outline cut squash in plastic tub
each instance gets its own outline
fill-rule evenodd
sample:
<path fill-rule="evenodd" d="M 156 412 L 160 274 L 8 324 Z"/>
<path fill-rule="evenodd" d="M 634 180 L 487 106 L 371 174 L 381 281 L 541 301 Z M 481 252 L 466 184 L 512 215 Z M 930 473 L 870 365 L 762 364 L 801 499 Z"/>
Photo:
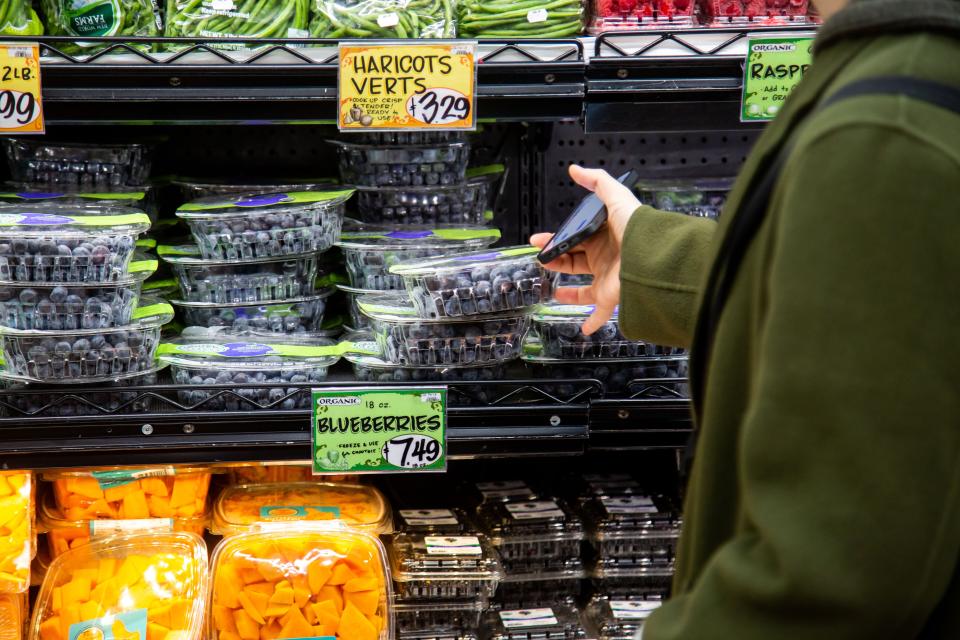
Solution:
<path fill-rule="evenodd" d="M 26 628 L 29 617 L 28 593 L 20 594 L 0 594 L 0 640 L 20 640 L 25 637 Z"/>
<path fill-rule="evenodd" d="M 212 562 L 213 576 L 209 612 L 209 640 L 270 640 L 300 638 L 335 637 L 339 640 L 388 640 L 393 637 L 390 584 L 382 545 L 375 537 L 356 531 L 312 529 L 310 525 L 301 525 L 297 532 L 276 529 L 252 532 L 225 539 L 215 550 Z"/>
<path fill-rule="evenodd" d="M 65 553 L 52 562 L 39 594 L 30 626 L 30 640 L 88 640 L 111 638 L 115 640 L 198 640 L 202 637 L 208 584 L 207 549 L 202 539 L 190 533 L 149 534 L 145 533 L 104 539 Z"/>
<path fill-rule="evenodd" d="M 34 518 L 34 492 L 31 472 L 0 472 L 0 593 L 20 593 L 28 590 L 30 583 L 30 567 L 35 545 Z"/>

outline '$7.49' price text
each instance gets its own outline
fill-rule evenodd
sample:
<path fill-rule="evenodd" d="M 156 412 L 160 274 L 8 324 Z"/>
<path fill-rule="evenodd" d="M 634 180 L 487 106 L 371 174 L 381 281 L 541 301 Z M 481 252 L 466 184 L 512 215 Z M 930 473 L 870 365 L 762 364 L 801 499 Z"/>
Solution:
<path fill-rule="evenodd" d="M 471 111 L 471 104 L 469 99 L 459 92 L 451 89 L 443 88 L 435 88 L 412 96 L 407 103 L 407 113 L 414 119 L 429 125 L 442 125 L 467 119 Z"/>

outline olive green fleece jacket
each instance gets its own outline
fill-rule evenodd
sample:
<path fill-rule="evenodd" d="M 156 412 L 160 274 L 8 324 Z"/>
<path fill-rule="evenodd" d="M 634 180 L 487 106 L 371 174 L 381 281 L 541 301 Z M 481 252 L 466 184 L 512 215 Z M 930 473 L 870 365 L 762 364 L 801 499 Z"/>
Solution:
<path fill-rule="evenodd" d="M 673 597 L 646 623 L 642 640 L 956 640 L 960 635 L 960 296 L 955 284 L 960 276 L 960 115 L 905 97 L 865 96 L 840 102 L 814 114 L 796 130 L 793 148 L 765 220 L 746 255 L 719 323 L 706 371 L 704 398 L 694 407 L 700 438 L 688 489 Z M 690 345 L 702 287 L 724 234 L 758 168 L 769 161 L 805 105 L 815 103 L 852 81 L 876 76 L 911 75 L 960 87 L 960 40 L 944 32 L 909 30 L 892 20 L 884 28 L 847 32 L 818 43 L 813 67 L 758 142 L 728 200 L 721 223 L 642 208 L 630 219 L 623 242 L 621 324 L 628 336 L 674 345 Z M 940 9 L 955 7 L 960 35 L 960 0 L 940 0 Z M 924 3 L 901 2 L 907 12 Z"/>

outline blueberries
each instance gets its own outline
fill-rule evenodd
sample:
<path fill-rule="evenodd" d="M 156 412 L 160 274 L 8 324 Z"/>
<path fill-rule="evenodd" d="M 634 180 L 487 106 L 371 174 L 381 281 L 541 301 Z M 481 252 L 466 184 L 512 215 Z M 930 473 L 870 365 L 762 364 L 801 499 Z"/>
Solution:
<path fill-rule="evenodd" d="M 527 327 L 527 319 L 524 315 L 510 318 L 493 319 L 478 323 L 393 323 L 381 320 L 374 321 L 378 342 L 388 362 L 417 366 L 468 364 L 506 361 L 515 358 L 519 355 L 522 339 Z"/>
<path fill-rule="evenodd" d="M 276 301 L 314 295 L 317 267 L 317 255 L 311 255 L 261 262 L 205 263 L 167 258 L 177 277 L 184 299 L 190 302 L 225 303 Z"/>
<path fill-rule="evenodd" d="M 348 356 L 352 363 L 356 379 L 361 382 L 439 382 L 487 382 L 505 379 L 505 367 L 501 365 L 470 367 L 412 367 L 388 364 L 373 358 L 354 358 Z M 486 404 L 493 398 L 509 393 L 510 389 L 499 385 L 468 384 L 451 387 L 448 400 L 451 405 L 478 405 Z"/>
<path fill-rule="evenodd" d="M 29 330 L 67 330 L 104 328 L 129 324 L 134 309 L 138 301 L 138 282 L 127 281 L 110 284 L 83 286 L 50 286 L 40 283 L 28 286 L 14 285 L 0 288 L 0 325 L 11 328 Z"/>
<path fill-rule="evenodd" d="M 326 311 L 326 300 L 331 292 L 325 292 L 320 295 L 301 300 L 285 301 L 274 304 L 263 304 L 220 306 L 212 306 L 189 303 L 177 303 L 187 326 L 215 327 L 227 327 L 236 331 L 252 329 L 274 333 L 289 334 L 297 334 L 319 331 Z"/>
<path fill-rule="evenodd" d="M 292 371 L 284 366 L 283 359 L 277 359 L 277 368 L 266 367 L 244 370 L 210 367 L 196 369 L 173 365 L 171 367 L 175 382 L 193 387 L 190 391 L 181 391 L 177 393 L 181 402 L 199 410 L 229 410 L 233 411 L 265 408 L 289 410 L 310 408 L 310 390 L 306 387 L 258 387 L 250 385 L 291 383 L 306 385 L 322 382 L 326 379 L 328 366 L 313 365 Z M 239 385 L 228 393 L 221 390 L 198 390 L 194 388 L 212 384 L 221 385 Z M 274 362 L 269 357 L 263 362 Z"/>
<path fill-rule="evenodd" d="M 477 225 L 484 224 L 488 187 L 486 183 L 453 184 L 458 181 L 442 183 L 451 186 L 383 187 L 358 190 L 355 203 L 356 217 L 365 222 L 395 224 L 435 225 L 440 224 L 466 224 Z"/>
<path fill-rule="evenodd" d="M 480 265 L 474 267 L 466 266 L 460 271 L 446 274 L 406 276 L 409 291 L 419 314 L 424 318 L 472 316 L 483 313 L 510 311 L 535 305 L 549 298 L 551 290 L 546 273 L 539 264 L 527 264 L 536 260 L 532 257 L 528 259 L 512 259 L 488 269 Z"/>
<path fill-rule="evenodd" d="M 385 148 L 374 146 L 364 146 L 340 143 L 334 143 L 338 145 L 340 174 L 344 182 L 355 185 L 386 187 L 448 185 L 464 182 L 470 147 L 465 143 L 450 143 L 434 147 L 418 146 Z"/>
<path fill-rule="evenodd" d="M 651 345 L 638 341 L 631 341 L 622 335 L 615 320 L 607 323 L 590 336 L 583 335 L 581 328 L 584 318 L 574 317 L 567 320 L 554 318 L 546 321 L 534 321 L 543 346 L 543 354 L 549 357 L 561 359 L 620 358 L 640 358 L 683 354 L 683 350 Z"/>
<path fill-rule="evenodd" d="M 686 358 L 678 358 L 661 361 L 607 361 L 591 364 L 589 359 L 561 361 L 535 361 L 528 363 L 532 370 L 532 377 L 540 379 L 595 380 L 602 382 L 605 395 L 616 396 L 629 393 L 631 397 L 650 398 L 682 398 L 689 397 L 688 384 L 680 382 L 652 383 L 649 379 L 682 378 L 687 376 L 688 367 Z M 554 392 L 562 396 L 571 394 L 578 389 L 566 384 L 541 384 L 542 389 Z"/>
<path fill-rule="evenodd" d="M 101 415 L 109 411 L 115 411 L 122 406 L 124 413 L 142 413 L 152 410 L 154 399 L 144 395 L 138 391 L 129 391 L 125 389 L 146 385 L 153 385 L 157 383 L 157 374 L 154 372 L 114 382 L 95 382 L 88 386 L 99 387 L 108 386 L 117 388 L 106 392 L 91 392 L 86 390 L 83 385 L 71 388 L 71 392 L 83 397 L 86 402 L 51 394 L 7 394 L 4 399 L 23 415 L 52 417 Z M 6 384 L 9 390 L 38 390 L 63 391 L 63 386 L 29 385 L 8 381 Z"/>
<path fill-rule="evenodd" d="M 119 145 L 73 145 L 21 139 L 7 140 L 5 144 L 13 180 L 19 182 L 57 186 L 83 187 L 93 191 L 109 187 L 144 184 L 149 176 L 151 165 L 151 149 L 141 144 Z"/>
<path fill-rule="evenodd" d="M 21 237 L 7 238 L 7 242 L 0 242 L 0 280 L 23 282 L 54 282 L 91 283 L 115 281 L 123 276 L 134 247 L 134 236 L 126 231 L 114 236 L 96 237 L 97 244 L 91 243 L 82 238 L 43 236 L 27 239 Z"/>

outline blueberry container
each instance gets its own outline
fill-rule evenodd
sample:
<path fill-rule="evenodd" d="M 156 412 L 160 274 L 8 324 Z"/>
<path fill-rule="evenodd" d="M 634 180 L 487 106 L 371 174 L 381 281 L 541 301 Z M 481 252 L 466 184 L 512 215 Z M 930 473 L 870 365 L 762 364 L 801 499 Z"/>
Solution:
<path fill-rule="evenodd" d="M 458 131 L 412 131 L 406 132 L 376 131 L 368 132 L 352 132 L 344 134 L 345 141 L 357 144 L 383 146 L 438 145 L 467 142 L 468 137 L 467 133 Z"/>
<path fill-rule="evenodd" d="M 646 398 L 674 398 L 683 399 L 689 397 L 689 387 L 686 381 L 688 362 L 686 356 L 672 356 L 642 360 L 616 359 L 584 359 L 566 360 L 546 357 L 528 353 L 527 348 L 529 343 L 525 340 L 522 358 L 530 371 L 530 376 L 539 380 L 542 386 L 549 388 L 551 378 L 558 381 L 554 392 L 564 396 L 566 391 L 564 387 L 572 387 L 566 380 L 597 380 L 602 384 L 604 394 L 614 396 L 628 394 Z"/>
<path fill-rule="evenodd" d="M 342 250 L 351 286 L 361 289 L 380 290 L 398 290 L 404 288 L 403 277 L 389 273 L 390 267 L 402 262 L 488 247 L 500 239 L 500 232 L 495 229 L 478 227 L 442 228 L 391 227 L 380 230 L 344 231 L 338 244 Z"/>
<path fill-rule="evenodd" d="M 584 610 L 584 617 L 597 640 L 635 640 L 649 616 L 661 606 L 664 598 L 653 595 L 648 597 L 636 596 L 626 599 L 619 599 L 600 596 L 593 598 Z"/>
<path fill-rule="evenodd" d="M 456 536 L 471 530 L 470 519 L 466 513 L 456 508 L 423 508 L 419 509 L 400 509 L 396 511 L 394 519 L 398 531 L 405 533 L 418 533 L 428 535 L 451 535 Z"/>
<path fill-rule="evenodd" d="M 359 310 L 370 319 L 370 325 L 386 361 L 403 365 L 426 366 L 508 362 L 520 356 L 522 340 L 528 325 L 528 317 L 520 312 L 486 316 L 434 319 L 420 318 L 409 300 L 401 296 L 386 294 L 375 296 L 363 296 L 358 301 Z"/>
<path fill-rule="evenodd" d="M 0 187 L 0 201 L 13 204 L 36 203 L 40 202 L 61 204 L 75 206 L 91 205 L 123 207 L 130 207 L 151 213 L 155 213 L 155 190 L 149 186 L 125 186 L 109 187 L 100 191 L 89 189 L 59 189 L 37 184 L 10 182 Z"/>
<path fill-rule="evenodd" d="M 459 317 L 526 309 L 549 299 L 551 295 L 550 280 L 544 268 L 537 260 L 538 249 L 530 246 L 517 247 L 460 254 L 423 261 L 405 262 L 391 267 L 390 273 L 403 277 L 405 286 L 420 316 L 426 318 Z"/>
<path fill-rule="evenodd" d="M 292 336 L 272 336 L 269 343 L 254 342 L 248 337 L 221 335 L 207 342 L 182 338 L 161 345 L 157 352 L 160 361 L 169 365 L 174 382 L 189 388 L 178 392 L 180 402 L 191 406 L 200 405 L 203 410 L 304 409 L 310 407 L 310 390 L 302 386 L 307 383 L 320 383 L 326 380 L 329 368 L 339 360 L 339 351 L 331 341 L 313 338 L 298 339 Z M 283 384 L 300 384 L 300 387 L 284 387 Z M 218 384 L 221 389 L 203 389 Z"/>
<path fill-rule="evenodd" d="M 506 568 L 510 572 L 513 566 L 532 566 L 529 564 L 580 558 L 580 543 L 584 536 L 581 519 L 559 500 L 551 499 L 540 499 L 528 501 L 488 502 L 478 507 L 478 518 L 483 529 L 499 552 Z"/>
<path fill-rule="evenodd" d="M 699 217 L 716 218 L 720 215 L 728 193 L 733 183 L 733 178 L 706 178 L 704 179 L 646 179 L 638 181 L 633 188 L 641 203 L 665 211 L 673 211 Z"/>
<path fill-rule="evenodd" d="M 143 294 L 168 300 L 177 297 L 180 293 L 180 287 L 176 278 L 166 277 L 150 277 L 143 283 L 142 290 Z"/>
<path fill-rule="evenodd" d="M 0 206 L 0 280 L 20 282 L 75 282 L 92 283 L 119 280 L 126 275 L 137 237 L 149 228 L 150 222 L 146 214 L 125 208 L 123 212 L 96 210 L 87 207 L 77 208 L 66 205 L 39 204 L 30 206 Z"/>
<path fill-rule="evenodd" d="M 248 183 L 234 180 L 226 181 L 221 181 L 210 179 L 175 179 L 170 183 L 180 191 L 180 202 L 190 202 L 197 199 L 215 196 L 254 194 L 265 194 L 283 192 L 297 192 L 323 190 L 330 190 L 337 180 L 331 178 L 319 178 L 308 180 L 269 180 L 259 179 Z"/>
<path fill-rule="evenodd" d="M 359 289 L 345 285 L 337 285 L 337 289 L 346 295 L 349 314 L 350 327 L 355 330 L 370 330 L 372 327 L 370 319 L 359 309 L 359 300 L 371 296 L 382 295 L 381 291 L 375 290 Z"/>
<path fill-rule="evenodd" d="M 6 369 L 6 377 L 25 381 L 66 383 L 103 382 L 136 376 L 155 369 L 154 357 L 159 341 L 162 326 L 173 318 L 173 309 L 165 303 L 152 301 L 141 301 L 142 306 L 134 311 L 131 323 L 121 327 L 52 331 L 43 331 L 0 328 L 0 337 Z"/>
<path fill-rule="evenodd" d="M 657 499 L 644 495 L 600 496 L 584 504 L 584 518 L 588 532 L 587 538 L 600 558 L 624 558 L 655 562 L 670 562 L 675 556 L 680 531 L 678 519 L 665 500 Z"/>
<path fill-rule="evenodd" d="M 171 268 L 180 285 L 181 299 L 191 302 L 224 303 L 275 301 L 310 296 L 316 292 L 315 282 L 318 265 L 317 253 L 249 260 L 208 260 L 199 258 L 196 246 L 160 246 L 158 250 L 159 255 Z"/>
<path fill-rule="evenodd" d="M 417 224 L 426 225 L 449 224 L 479 225 L 488 222 L 488 209 L 490 182 L 485 180 L 472 180 L 467 183 L 426 186 L 372 187 L 358 187 L 354 208 L 356 217 L 365 222 L 388 224 Z"/>
<path fill-rule="evenodd" d="M 415 602 L 397 601 L 393 608 L 400 639 L 407 640 L 419 639 L 426 640 L 439 640 L 443 638 L 454 640 L 465 638 L 465 634 L 475 633 L 479 627 L 481 616 L 486 607 L 486 603 L 481 601 L 461 601 Z"/>
<path fill-rule="evenodd" d="M 16 379 L 6 380 L 4 374 L 0 372 L 0 380 L 4 380 L 3 386 L 9 391 L 37 390 L 50 392 L 50 394 L 3 394 L 4 402 L 14 408 L 0 407 L 0 415 L 11 417 L 29 416 L 34 417 L 63 417 L 105 415 L 109 413 L 145 413 L 154 409 L 157 400 L 132 388 L 158 384 L 160 367 L 118 381 L 81 384 L 71 387 L 70 394 L 64 394 L 63 386 L 25 382 Z"/>
<path fill-rule="evenodd" d="M 145 183 L 149 175 L 152 161 L 152 148 L 142 144 L 102 144 L 50 142 L 43 138 L 13 138 L 3 140 L 12 179 L 17 182 L 63 186 L 94 187 L 98 188 L 128 185 L 140 185 Z"/>
<path fill-rule="evenodd" d="M 481 635 L 488 640 L 585 640 L 588 636 L 577 610 L 569 605 L 558 604 L 553 606 L 546 606 L 528 609 L 491 611 L 484 619 L 484 629 Z"/>
<path fill-rule="evenodd" d="M 485 601 L 492 598 L 502 577 L 502 570 L 495 550 L 484 537 L 474 534 L 451 536 L 414 533 L 393 535 L 389 548 L 396 600 L 417 601 L 457 600 L 462 601 Z"/>
<path fill-rule="evenodd" d="M 576 359 L 597 358 L 606 359 L 629 358 L 633 359 L 683 355 L 683 348 L 666 347 L 628 339 L 620 332 L 616 309 L 613 317 L 590 336 L 583 335 L 582 326 L 596 308 L 591 305 L 568 305 L 548 304 L 537 307 L 532 314 L 532 325 L 541 340 L 543 356 L 561 359 Z"/>
<path fill-rule="evenodd" d="M 242 303 L 213 303 L 172 300 L 171 304 L 179 311 L 186 325 L 205 327 L 222 327 L 231 331 L 240 332 L 250 331 L 283 334 L 295 334 L 314 333 L 320 330 L 327 306 L 327 300 L 334 290 L 326 289 L 314 295 L 274 302 Z"/>
<path fill-rule="evenodd" d="M 463 183 L 471 149 L 467 143 L 450 143 L 431 145 L 387 146 L 361 145 L 336 141 L 331 142 L 338 147 L 340 175 L 343 181 L 351 185 L 380 187 L 453 185 Z"/>
<path fill-rule="evenodd" d="M 193 201 L 180 207 L 176 215 L 190 224 L 191 232 L 204 258 L 222 260 L 226 259 L 243 260 L 294 255 L 310 252 L 322 252 L 330 248 L 339 236 L 343 218 L 344 204 L 354 190 L 337 190 L 263 194 L 247 194 L 240 196 L 214 196 Z"/>

